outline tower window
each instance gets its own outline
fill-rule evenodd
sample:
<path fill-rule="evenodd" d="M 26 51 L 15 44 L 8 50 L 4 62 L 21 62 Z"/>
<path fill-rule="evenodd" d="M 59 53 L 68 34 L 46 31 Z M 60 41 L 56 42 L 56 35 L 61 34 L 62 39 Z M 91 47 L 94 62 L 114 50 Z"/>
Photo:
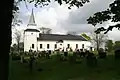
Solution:
<path fill-rule="evenodd" d="M 34 44 L 32 44 L 32 48 L 34 49 Z"/>
<path fill-rule="evenodd" d="M 49 49 L 49 44 L 47 44 L 47 49 Z"/>
<path fill-rule="evenodd" d="M 40 48 L 42 48 L 42 44 L 40 44 Z"/>

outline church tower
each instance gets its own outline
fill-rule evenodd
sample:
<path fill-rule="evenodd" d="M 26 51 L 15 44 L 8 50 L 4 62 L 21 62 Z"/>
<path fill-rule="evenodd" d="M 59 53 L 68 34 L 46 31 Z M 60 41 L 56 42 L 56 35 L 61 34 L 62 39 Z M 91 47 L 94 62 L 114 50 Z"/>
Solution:
<path fill-rule="evenodd" d="M 41 31 L 37 30 L 37 24 L 36 26 L 34 15 L 33 10 L 32 8 L 32 13 L 31 13 L 27 27 L 26 31 L 25 29 L 24 32 L 24 51 L 27 51 L 27 53 L 30 49 L 34 51 L 37 51 L 38 47 L 37 41 L 37 37 L 39 37 L 39 32 Z"/>

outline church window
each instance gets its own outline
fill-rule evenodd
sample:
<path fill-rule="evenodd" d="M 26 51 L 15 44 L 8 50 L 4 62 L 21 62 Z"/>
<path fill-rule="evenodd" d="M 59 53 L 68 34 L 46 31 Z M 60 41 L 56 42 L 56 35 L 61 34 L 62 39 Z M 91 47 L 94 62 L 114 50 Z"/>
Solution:
<path fill-rule="evenodd" d="M 78 48 L 78 44 L 76 44 L 76 48 Z"/>
<path fill-rule="evenodd" d="M 57 44 L 55 44 L 55 48 L 57 48 Z"/>
<path fill-rule="evenodd" d="M 32 33 L 31 33 L 32 35 L 34 34 Z"/>
<path fill-rule="evenodd" d="M 82 44 L 82 48 L 84 48 L 84 44 Z"/>
<path fill-rule="evenodd" d="M 70 44 L 67 44 L 67 47 L 70 48 Z"/>
<path fill-rule="evenodd" d="M 47 44 L 47 49 L 49 49 L 49 44 Z"/>
<path fill-rule="evenodd" d="M 32 48 L 34 48 L 34 44 L 32 44 Z"/>
<path fill-rule="evenodd" d="M 40 48 L 42 48 L 42 44 L 40 44 Z"/>
<path fill-rule="evenodd" d="M 60 45 L 62 45 L 61 43 Z"/>

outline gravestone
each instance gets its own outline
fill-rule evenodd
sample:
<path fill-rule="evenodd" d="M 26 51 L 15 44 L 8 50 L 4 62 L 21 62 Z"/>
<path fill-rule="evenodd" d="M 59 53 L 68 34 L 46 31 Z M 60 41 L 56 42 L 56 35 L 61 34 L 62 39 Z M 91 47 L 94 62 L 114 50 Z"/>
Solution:
<path fill-rule="evenodd" d="M 30 71 L 34 70 L 33 69 L 33 65 L 34 61 L 35 60 L 34 55 L 30 55 L 30 59 L 29 64 Z"/>

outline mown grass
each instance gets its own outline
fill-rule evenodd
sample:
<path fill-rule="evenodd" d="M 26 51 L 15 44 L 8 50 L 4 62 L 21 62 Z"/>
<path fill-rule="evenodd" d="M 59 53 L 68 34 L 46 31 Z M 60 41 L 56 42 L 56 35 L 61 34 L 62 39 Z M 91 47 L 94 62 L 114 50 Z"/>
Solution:
<path fill-rule="evenodd" d="M 53 58 L 49 60 L 43 59 L 45 60 L 38 60 L 36 65 L 35 63 L 34 65 L 34 69 L 31 73 L 29 70 L 29 65 L 27 64 L 23 64 L 19 62 L 21 61 L 10 61 L 11 64 L 10 69 L 10 75 L 9 80 L 120 80 L 120 61 L 116 61 L 114 60 L 114 56 L 109 56 L 105 59 L 98 59 L 98 66 L 95 68 L 89 68 L 86 64 L 86 59 L 83 59 L 82 63 L 78 64 L 72 64 L 68 62 L 70 61 L 59 61 L 57 57 L 53 57 Z M 38 68 L 42 68 L 44 70 L 42 71 L 38 71 Z"/>

